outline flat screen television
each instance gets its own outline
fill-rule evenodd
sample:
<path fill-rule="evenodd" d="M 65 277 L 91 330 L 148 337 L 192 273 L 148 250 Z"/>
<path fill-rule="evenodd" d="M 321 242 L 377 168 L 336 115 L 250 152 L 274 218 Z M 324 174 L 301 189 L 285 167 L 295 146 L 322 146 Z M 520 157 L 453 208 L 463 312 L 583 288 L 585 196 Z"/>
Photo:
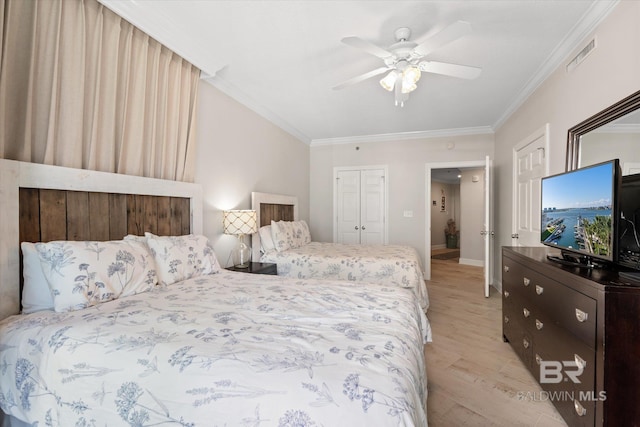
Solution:
<path fill-rule="evenodd" d="M 562 259 L 551 257 L 552 259 L 589 267 L 594 267 L 616 262 L 618 257 L 618 193 L 621 183 L 620 162 L 616 159 L 610 161 L 543 178 L 541 185 L 541 242 L 545 245 L 561 249 Z"/>
<path fill-rule="evenodd" d="M 618 229 L 618 264 L 636 270 L 640 270 L 640 174 L 623 176 L 619 194 L 619 212 L 620 210 Z"/>

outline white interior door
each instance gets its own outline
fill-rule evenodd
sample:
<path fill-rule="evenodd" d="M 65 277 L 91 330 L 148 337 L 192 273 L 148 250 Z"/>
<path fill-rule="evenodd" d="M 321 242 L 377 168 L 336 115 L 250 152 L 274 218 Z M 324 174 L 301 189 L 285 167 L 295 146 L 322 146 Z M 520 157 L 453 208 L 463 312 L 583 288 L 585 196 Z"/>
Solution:
<path fill-rule="evenodd" d="M 484 293 L 485 297 L 489 297 L 489 288 L 492 283 L 493 253 L 494 234 L 492 215 L 492 163 L 490 157 L 486 156 L 485 165 L 484 200 L 484 225 L 483 229 L 484 245 Z"/>
<path fill-rule="evenodd" d="M 547 124 L 516 145 L 513 156 L 513 217 L 512 246 L 538 246 L 540 241 L 541 223 L 541 207 L 540 202 L 541 178 L 547 175 L 548 171 L 547 161 L 549 125 Z"/>
<path fill-rule="evenodd" d="M 361 168 L 334 168 L 334 175 L 336 179 L 335 196 L 335 225 L 334 241 L 338 243 L 353 244 L 387 244 L 387 236 L 386 218 L 387 210 L 387 188 L 385 180 L 386 172 L 386 167 L 374 167 L 370 166 Z"/>
<path fill-rule="evenodd" d="M 360 206 L 361 202 L 360 189 L 360 170 L 346 170 L 344 171 L 338 171 L 337 176 L 337 242 L 348 244 L 360 244 Z"/>
<path fill-rule="evenodd" d="M 384 170 L 363 170 L 361 173 L 361 207 L 360 211 L 361 219 L 361 238 L 360 240 L 362 244 L 384 244 L 385 200 Z"/>

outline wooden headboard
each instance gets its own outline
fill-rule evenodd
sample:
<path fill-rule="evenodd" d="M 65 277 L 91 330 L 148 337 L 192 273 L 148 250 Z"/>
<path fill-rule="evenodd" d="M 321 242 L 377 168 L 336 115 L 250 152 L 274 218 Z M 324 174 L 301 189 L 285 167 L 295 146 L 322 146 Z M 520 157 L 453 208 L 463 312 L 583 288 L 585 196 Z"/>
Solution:
<path fill-rule="evenodd" d="M 256 211 L 258 226 L 261 227 L 266 225 L 270 225 L 271 221 L 291 221 L 298 220 L 298 202 L 297 197 L 276 194 L 252 192 L 251 197 L 252 209 Z M 260 237 L 258 233 L 252 234 L 252 260 L 257 261 L 261 258 L 260 249 Z"/>
<path fill-rule="evenodd" d="M 190 198 L 179 197 L 76 191 L 26 188 L 19 188 L 19 242 L 48 242 L 54 240 L 98 241 L 119 240 L 128 234 L 143 235 L 147 231 L 157 235 L 178 235 L 189 234 L 191 229 Z"/>
<path fill-rule="evenodd" d="M 0 320 L 20 311 L 20 242 L 25 241 L 77 240 L 106 240 L 119 239 L 128 234 L 143 234 L 147 231 L 162 235 L 174 235 L 192 233 L 202 234 L 202 189 L 198 184 L 60 167 L 0 159 Z"/>

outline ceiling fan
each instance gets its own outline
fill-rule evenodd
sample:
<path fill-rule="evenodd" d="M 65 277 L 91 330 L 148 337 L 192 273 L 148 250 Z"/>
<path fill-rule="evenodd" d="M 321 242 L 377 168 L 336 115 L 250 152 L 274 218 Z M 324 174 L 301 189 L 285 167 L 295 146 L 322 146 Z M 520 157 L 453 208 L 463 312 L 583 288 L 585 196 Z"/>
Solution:
<path fill-rule="evenodd" d="M 399 28 L 394 33 L 396 42 L 387 49 L 383 48 L 357 37 L 345 37 L 341 41 L 346 44 L 363 50 L 382 59 L 385 66 L 352 78 L 332 88 L 337 90 L 362 81 L 389 71 L 388 75 L 379 81 L 382 87 L 389 91 L 394 91 L 395 97 L 395 105 L 403 106 L 409 95 L 415 89 L 422 72 L 434 73 L 466 79 L 475 79 L 481 74 L 481 68 L 470 66 L 424 60 L 422 59 L 432 52 L 455 40 L 468 34 L 473 30 L 468 22 L 458 21 L 424 40 L 409 41 L 411 30 L 405 27 Z"/>

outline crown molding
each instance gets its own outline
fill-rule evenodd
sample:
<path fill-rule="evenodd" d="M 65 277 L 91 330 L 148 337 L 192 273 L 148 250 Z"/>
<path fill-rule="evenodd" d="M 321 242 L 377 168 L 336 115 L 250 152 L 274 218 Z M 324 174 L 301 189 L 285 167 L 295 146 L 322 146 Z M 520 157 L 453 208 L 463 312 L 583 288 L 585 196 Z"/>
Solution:
<path fill-rule="evenodd" d="M 597 27 L 610 13 L 621 0 L 603 0 L 593 2 L 590 7 L 562 41 L 556 47 L 542 65 L 532 76 L 519 93 L 511 104 L 494 124 L 492 129 L 497 129 L 505 123 L 514 112 L 524 104 L 524 103 L 533 93 L 584 41 L 587 36 L 594 31 Z"/>
<path fill-rule="evenodd" d="M 403 132 L 398 133 L 366 135 L 357 136 L 319 139 L 313 139 L 310 144 L 313 147 L 317 146 L 336 145 L 356 143 L 385 142 L 393 141 L 412 140 L 429 138 L 474 135 L 493 134 L 494 132 L 492 128 L 488 126 L 451 129 L 446 129 L 427 131 Z"/>

